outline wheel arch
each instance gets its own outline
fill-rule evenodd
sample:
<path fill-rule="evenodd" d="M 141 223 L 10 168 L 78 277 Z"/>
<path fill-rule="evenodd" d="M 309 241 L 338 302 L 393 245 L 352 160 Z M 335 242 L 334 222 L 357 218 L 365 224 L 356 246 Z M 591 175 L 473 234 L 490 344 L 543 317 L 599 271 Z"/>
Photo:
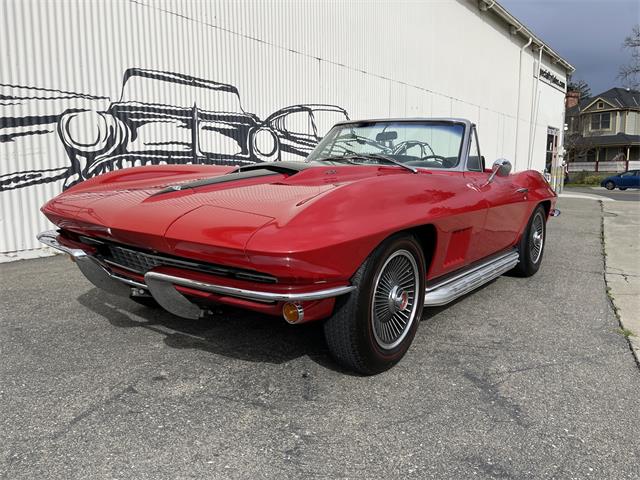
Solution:
<path fill-rule="evenodd" d="M 547 218 L 548 218 L 550 213 L 551 207 L 551 200 L 545 200 L 537 204 L 543 206 Z"/>
<path fill-rule="evenodd" d="M 435 253 L 437 238 L 437 232 L 436 227 L 432 224 L 423 224 L 396 231 L 384 238 L 379 245 L 393 236 L 404 235 L 409 235 L 414 237 L 420 246 L 424 255 L 425 261 L 425 272 L 429 272 L 429 267 Z"/>

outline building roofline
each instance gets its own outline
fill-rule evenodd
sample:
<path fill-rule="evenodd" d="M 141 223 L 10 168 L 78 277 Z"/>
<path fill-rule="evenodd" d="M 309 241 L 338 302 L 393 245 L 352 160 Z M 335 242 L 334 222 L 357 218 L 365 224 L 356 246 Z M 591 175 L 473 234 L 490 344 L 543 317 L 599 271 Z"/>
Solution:
<path fill-rule="evenodd" d="M 512 35 L 520 35 L 527 39 L 531 38 L 534 45 L 536 45 L 544 50 L 551 57 L 553 62 L 561 65 L 566 69 L 569 74 L 575 72 L 575 67 L 572 65 L 521 22 L 499 3 L 495 0 L 477 0 L 478 5 L 481 11 L 493 11 L 497 17 L 507 24 Z M 476 0 L 468 0 L 475 3 Z"/>
<path fill-rule="evenodd" d="M 615 105 L 610 101 L 603 97 L 599 96 L 594 96 L 586 101 L 590 101 L 581 110 L 583 111 L 588 109 L 595 103 L 599 101 L 602 101 L 607 103 L 611 108 L 617 110 L 626 108 L 622 105 Z"/>

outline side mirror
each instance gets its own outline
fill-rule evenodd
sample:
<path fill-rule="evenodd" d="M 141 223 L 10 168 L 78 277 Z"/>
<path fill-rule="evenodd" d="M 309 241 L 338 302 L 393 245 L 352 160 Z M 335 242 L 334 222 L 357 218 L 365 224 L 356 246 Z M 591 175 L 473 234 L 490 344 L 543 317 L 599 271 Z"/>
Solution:
<path fill-rule="evenodd" d="M 511 171 L 512 167 L 511 163 L 507 159 L 501 158 L 503 159 L 497 159 L 493 164 L 492 168 L 492 172 L 487 181 L 486 184 L 488 184 L 492 182 L 496 175 L 498 176 L 505 177 L 509 175 Z"/>

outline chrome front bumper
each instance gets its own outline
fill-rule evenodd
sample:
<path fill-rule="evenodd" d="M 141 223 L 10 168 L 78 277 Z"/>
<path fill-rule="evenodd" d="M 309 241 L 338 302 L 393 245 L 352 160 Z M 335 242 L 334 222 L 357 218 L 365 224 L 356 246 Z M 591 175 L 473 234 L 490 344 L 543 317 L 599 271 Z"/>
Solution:
<path fill-rule="evenodd" d="M 312 301 L 336 297 L 353 291 L 356 287 L 349 285 L 301 293 L 286 293 L 245 289 L 192 280 L 187 278 L 150 271 L 144 275 L 145 283 L 137 282 L 114 274 L 107 265 L 80 249 L 69 248 L 59 243 L 57 239 L 59 234 L 56 230 L 42 232 L 37 235 L 38 240 L 48 246 L 63 252 L 72 257 L 81 271 L 89 281 L 99 288 L 113 294 L 125 296 L 130 296 L 132 287 L 148 291 L 159 304 L 168 311 L 176 315 L 186 318 L 195 319 L 201 317 L 201 308 L 192 302 L 174 287 L 179 286 L 228 297 L 232 297 L 264 303 Z"/>
<path fill-rule="evenodd" d="M 55 231 L 46 231 L 37 235 L 37 239 L 44 244 L 67 254 L 72 258 L 86 278 L 96 286 L 101 289 L 113 294 L 125 296 L 129 296 L 131 292 L 131 287 L 147 289 L 146 285 L 136 281 L 121 277 L 113 273 L 104 265 L 96 259 L 80 249 L 69 248 L 59 243 L 57 239 L 59 233 Z"/>

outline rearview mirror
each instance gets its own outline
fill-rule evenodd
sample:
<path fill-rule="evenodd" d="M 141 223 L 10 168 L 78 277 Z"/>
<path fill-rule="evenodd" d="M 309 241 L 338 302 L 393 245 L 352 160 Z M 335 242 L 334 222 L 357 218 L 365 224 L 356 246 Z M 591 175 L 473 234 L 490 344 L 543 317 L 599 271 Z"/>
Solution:
<path fill-rule="evenodd" d="M 391 141 L 397 139 L 398 136 L 397 131 L 383 131 L 385 132 L 378 133 L 376 136 L 376 141 L 379 142 L 386 142 Z"/>

